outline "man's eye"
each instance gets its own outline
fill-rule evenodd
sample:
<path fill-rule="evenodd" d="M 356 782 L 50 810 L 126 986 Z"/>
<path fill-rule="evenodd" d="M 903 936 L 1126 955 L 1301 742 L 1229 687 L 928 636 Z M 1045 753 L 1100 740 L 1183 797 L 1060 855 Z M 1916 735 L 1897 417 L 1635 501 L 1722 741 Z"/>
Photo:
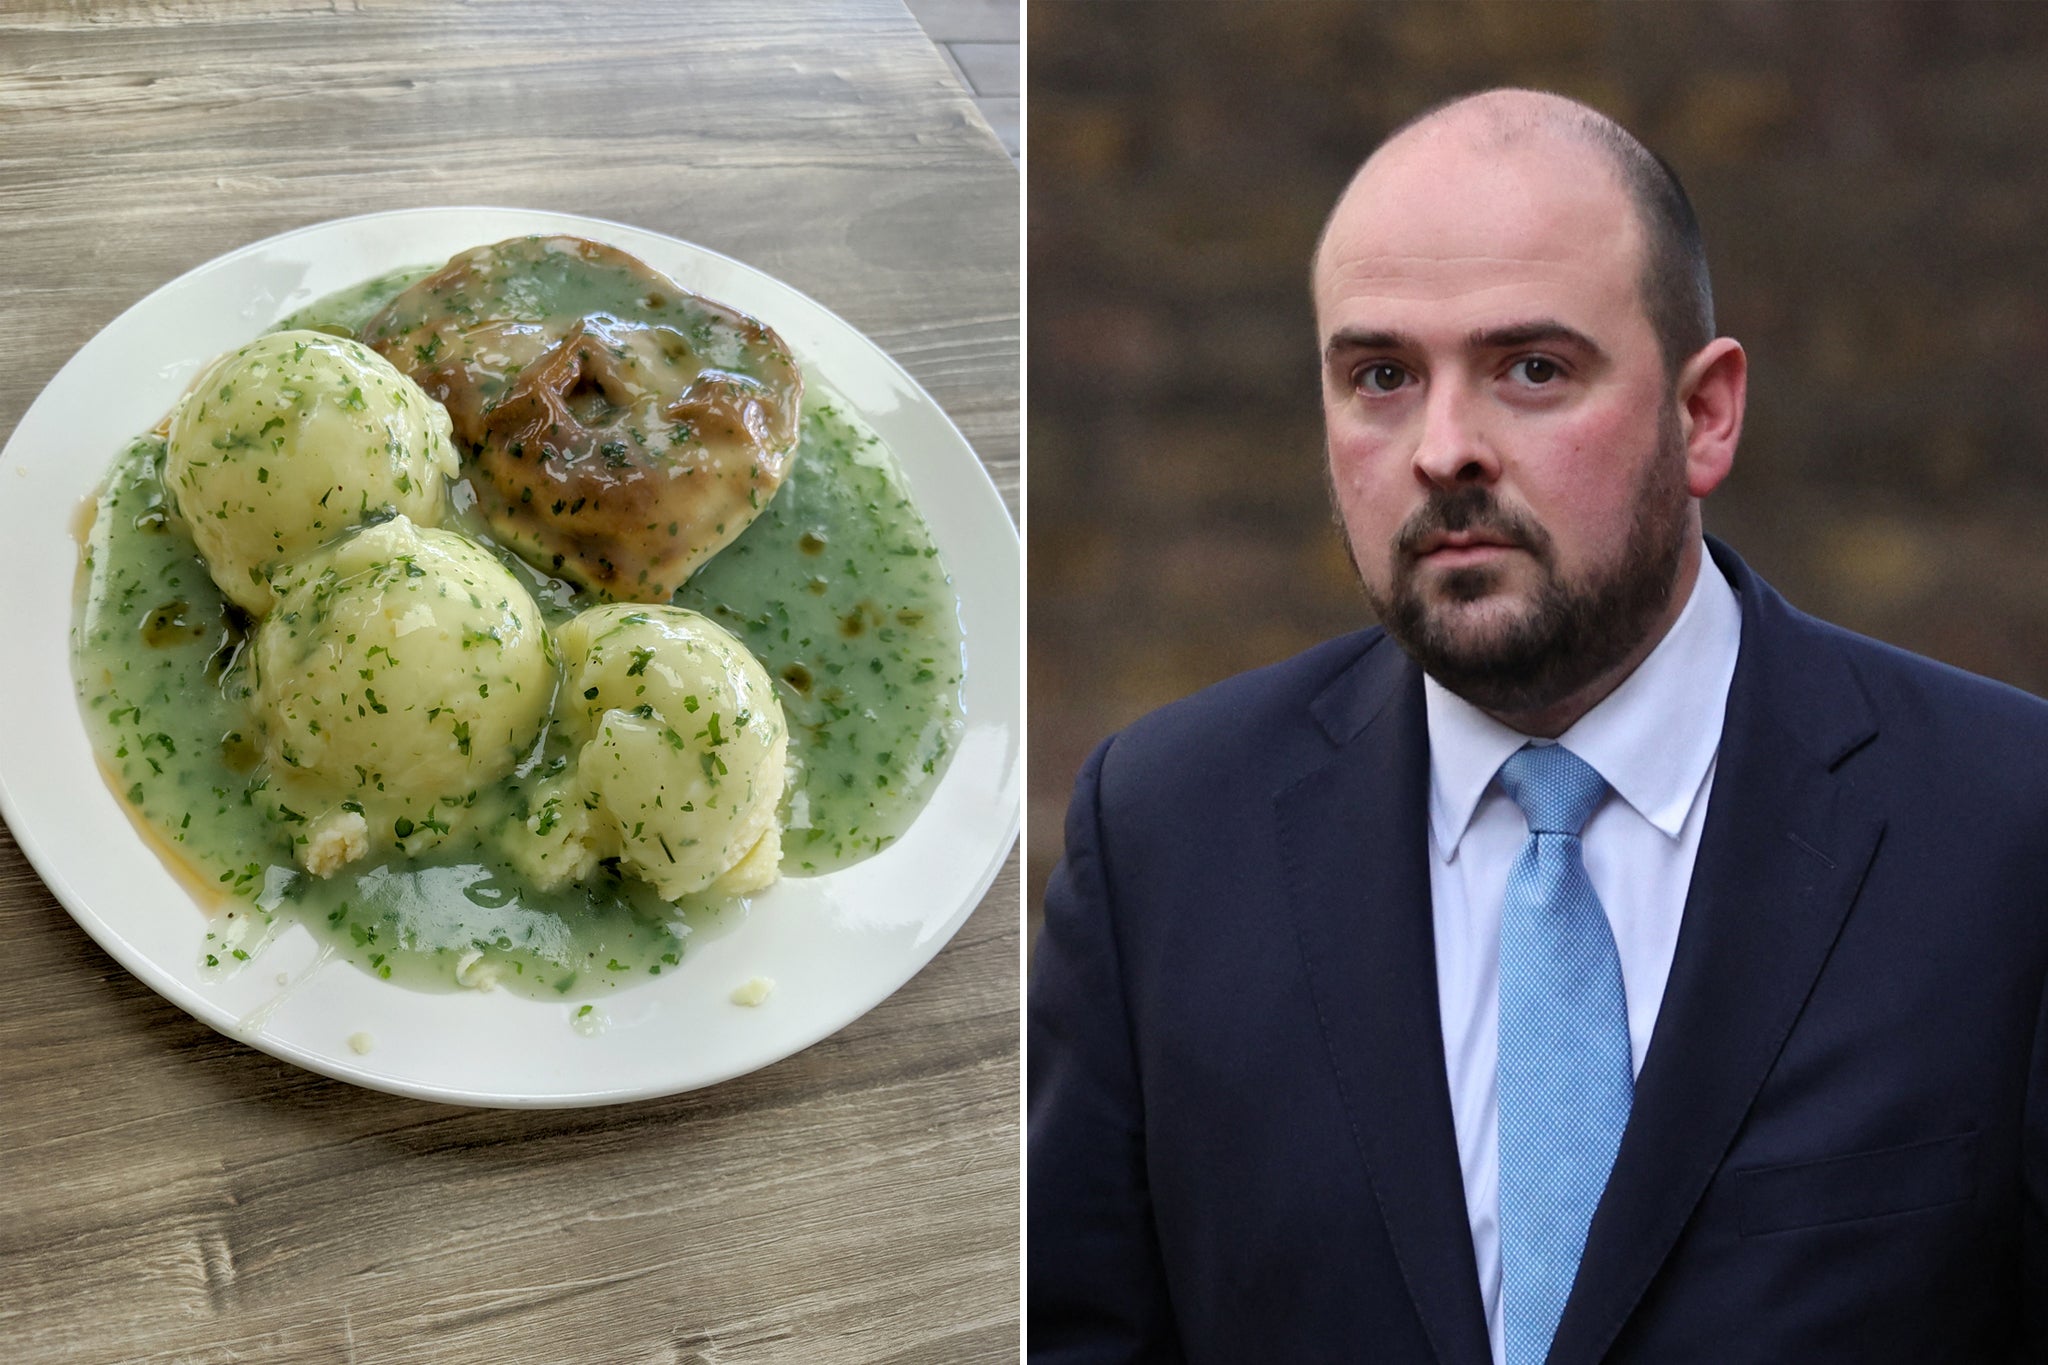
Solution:
<path fill-rule="evenodd" d="M 1382 394 L 1394 391 L 1407 382 L 1408 374 L 1400 365 L 1385 362 L 1365 366 L 1358 371 L 1355 378 L 1356 387 L 1366 392 Z"/>
<path fill-rule="evenodd" d="M 1543 357 L 1527 357 L 1515 362 L 1510 368 L 1510 373 L 1515 375 L 1523 382 L 1532 386 L 1542 386 L 1553 382 L 1562 376 L 1561 368 L 1553 361 Z"/>

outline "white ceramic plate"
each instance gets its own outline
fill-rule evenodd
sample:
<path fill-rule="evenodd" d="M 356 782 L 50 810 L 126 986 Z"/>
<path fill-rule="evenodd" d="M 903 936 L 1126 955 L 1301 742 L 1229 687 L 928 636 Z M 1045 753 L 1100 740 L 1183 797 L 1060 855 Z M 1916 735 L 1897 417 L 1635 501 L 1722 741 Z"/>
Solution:
<path fill-rule="evenodd" d="M 223 1033 L 318 1073 L 381 1090 L 467 1105 L 586 1106 L 674 1093 L 751 1071 L 811 1045 L 881 1002 L 932 958 L 978 904 L 1017 836 L 1020 805 L 1020 567 L 1016 532 L 975 454 L 933 401 L 877 347 L 824 307 L 776 280 L 718 254 L 657 233 L 564 214 L 451 207 L 375 214 L 312 226 L 247 246 L 185 274 L 130 308 L 81 349 L 39 395 L 0 454 L 0 633 L 11 657 L 0 678 L 0 814 L 39 873 L 81 926 L 126 968 L 160 994 Z M 846 397 L 896 452 L 959 589 L 967 652 L 964 736 L 934 796 L 908 832 L 882 854 L 828 876 L 779 882 L 735 929 L 694 946 L 679 969 L 594 1001 L 607 1026 L 588 1036 L 570 1024 L 579 1003 L 539 1002 L 501 991 L 436 994 L 404 990 L 320 952 L 311 933 L 294 924 L 234 977 L 209 982 L 200 969 L 206 916 L 139 837 L 96 768 L 71 681 L 69 631 L 77 553 L 72 517 L 129 439 L 155 424 L 204 362 L 316 298 L 403 266 L 435 264 L 458 251 L 520 234 L 570 232 L 621 247 L 695 291 L 767 320 L 819 380 Z M 731 991 L 756 975 L 774 980 L 773 994 L 754 1008 L 732 1004 Z"/>

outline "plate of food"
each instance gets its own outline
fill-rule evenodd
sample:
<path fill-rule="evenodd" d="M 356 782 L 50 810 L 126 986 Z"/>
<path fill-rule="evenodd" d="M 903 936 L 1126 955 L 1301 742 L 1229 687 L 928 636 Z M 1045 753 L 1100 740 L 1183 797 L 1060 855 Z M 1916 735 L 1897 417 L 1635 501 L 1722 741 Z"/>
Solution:
<path fill-rule="evenodd" d="M 255 242 L 173 280 L 110 323 L 52 378 L 0 452 L 0 622 L 15 651 L 0 686 L 0 817 L 78 925 L 152 989 L 223 1033 L 323 1075 L 395 1093 L 479 1106 L 585 1106 L 670 1094 L 745 1073 L 805 1048 L 881 1002 L 931 959 L 978 904 L 1015 841 L 1020 807 L 1019 551 L 1015 529 L 974 453 L 936 404 L 875 345 L 812 299 L 734 260 L 659 233 L 572 215 L 481 207 L 379 212 Z"/>

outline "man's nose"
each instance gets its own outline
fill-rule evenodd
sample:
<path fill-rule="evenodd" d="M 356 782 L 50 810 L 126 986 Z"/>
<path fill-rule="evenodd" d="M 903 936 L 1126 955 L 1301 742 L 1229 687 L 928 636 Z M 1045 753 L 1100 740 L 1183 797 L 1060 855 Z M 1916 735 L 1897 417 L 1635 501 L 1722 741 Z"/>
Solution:
<path fill-rule="evenodd" d="M 1499 474 L 1499 460 L 1482 414 L 1479 397 L 1462 384 L 1454 380 L 1433 385 L 1420 415 L 1422 424 L 1413 456 L 1413 466 L 1420 480 L 1445 487 L 1471 483 L 1491 483 Z"/>

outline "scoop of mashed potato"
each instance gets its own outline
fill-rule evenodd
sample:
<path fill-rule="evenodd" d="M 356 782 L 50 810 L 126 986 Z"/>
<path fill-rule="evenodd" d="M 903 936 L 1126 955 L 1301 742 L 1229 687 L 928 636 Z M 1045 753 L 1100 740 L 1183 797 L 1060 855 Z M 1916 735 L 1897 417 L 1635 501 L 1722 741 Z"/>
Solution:
<path fill-rule="evenodd" d="M 692 893 L 743 894 L 763 889 L 779 875 L 780 835 L 777 811 L 785 780 L 787 727 L 766 670 L 736 638 L 702 615 L 673 606 L 614 604 L 581 612 L 559 634 L 565 678 L 557 722 L 579 746 L 570 770 L 547 787 L 515 855 L 535 881 L 547 887 L 589 876 L 599 859 L 612 858 L 671 901 Z"/>
<path fill-rule="evenodd" d="M 455 532 L 422 528 L 402 516 L 360 530 L 279 573 L 280 598 L 254 636 L 255 702 L 262 724 L 262 745 L 286 819 L 307 821 L 298 849 L 302 864 L 323 875 L 376 847 L 418 849 L 463 810 L 465 797 L 511 772 L 534 749 L 553 698 L 557 674 L 540 612 L 525 588 L 488 552 Z"/>
<path fill-rule="evenodd" d="M 444 483 L 458 471 L 447 412 L 379 354 L 358 343 L 318 332 L 290 331 L 269 334 L 216 360 L 200 377 L 170 420 L 165 479 L 172 500 L 223 593 L 259 618 L 276 600 L 267 576 L 278 565 L 307 553 L 373 514 L 397 511 L 424 525 L 441 520 Z"/>

